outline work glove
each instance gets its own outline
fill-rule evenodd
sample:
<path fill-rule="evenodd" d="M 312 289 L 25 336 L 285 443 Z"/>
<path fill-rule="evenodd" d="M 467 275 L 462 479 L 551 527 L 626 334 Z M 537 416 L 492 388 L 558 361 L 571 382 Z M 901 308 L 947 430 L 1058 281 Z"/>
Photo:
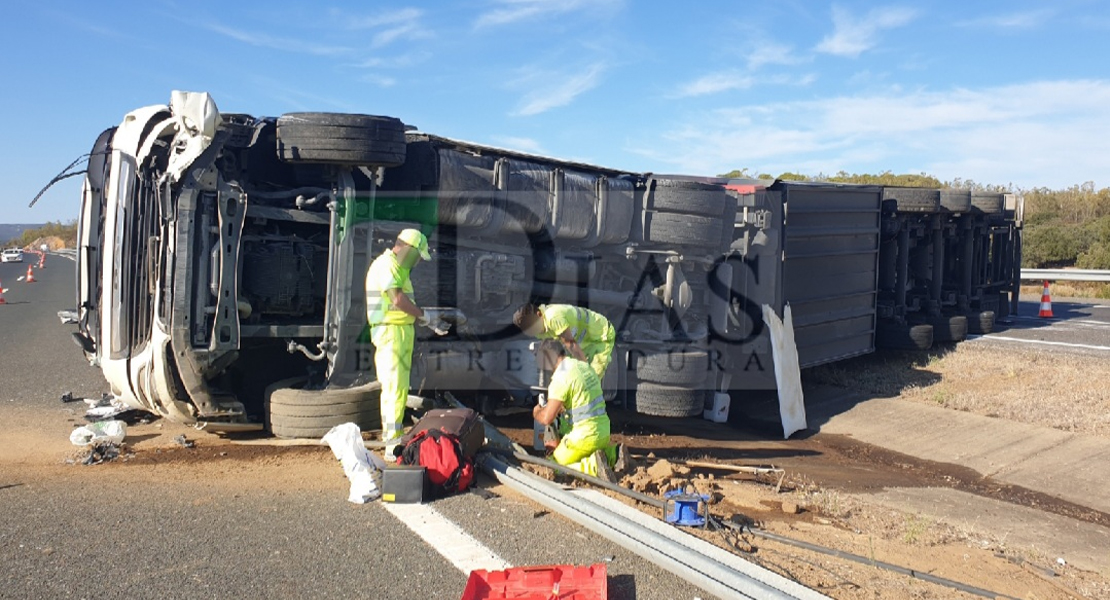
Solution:
<path fill-rule="evenodd" d="M 448 322 L 442 319 L 438 320 L 427 325 L 436 335 L 441 336 L 447 335 L 451 326 Z"/>
<path fill-rule="evenodd" d="M 439 309 L 429 308 L 423 310 L 424 315 L 416 319 L 416 323 L 421 326 L 426 327 L 433 330 L 437 335 L 441 336 L 446 335 L 449 331 L 450 325 L 443 317 L 443 312 Z"/>
<path fill-rule="evenodd" d="M 424 327 L 429 327 L 431 323 L 433 323 L 441 319 L 438 309 L 428 308 L 423 310 L 423 315 L 415 319 L 417 324 Z"/>

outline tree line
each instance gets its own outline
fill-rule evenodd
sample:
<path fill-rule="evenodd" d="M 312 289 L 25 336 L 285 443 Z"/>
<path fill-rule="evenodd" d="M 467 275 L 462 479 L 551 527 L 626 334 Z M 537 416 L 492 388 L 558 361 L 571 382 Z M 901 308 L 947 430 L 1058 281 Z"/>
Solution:
<path fill-rule="evenodd" d="M 7 243 L 8 246 L 16 246 L 22 248 L 26 248 L 41 238 L 52 237 L 57 237 L 63 240 L 66 248 L 76 248 L 77 236 L 77 220 L 72 220 L 64 223 L 60 221 L 54 222 L 49 222 L 38 228 L 24 230 L 20 236 Z"/>
<path fill-rule="evenodd" d="M 887 171 L 877 174 L 855 174 L 841 171 L 833 175 L 820 174 L 813 176 L 790 172 L 783 173 L 776 177 L 767 173 L 754 173 L 745 168 L 720 175 L 729 178 L 779 179 L 793 181 L 809 181 L 943 189 L 955 189 L 1021 195 L 1024 200 L 1023 265 L 1029 268 L 1056 268 L 1073 267 L 1093 269 L 1110 269 L 1110 188 L 1096 189 L 1094 182 L 1087 182 L 1064 189 L 1037 188 L 1025 189 L 1012 185 L 983 184 L 973 180 L 957 178 L 951 181 L 943 181 L 929 174 L 897 174 Z"/>

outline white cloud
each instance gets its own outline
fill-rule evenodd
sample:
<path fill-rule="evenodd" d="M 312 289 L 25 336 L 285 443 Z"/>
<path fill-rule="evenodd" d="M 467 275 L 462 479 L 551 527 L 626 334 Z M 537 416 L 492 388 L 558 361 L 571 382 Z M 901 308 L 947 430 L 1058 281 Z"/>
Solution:
<path fill-rule="evenodd" d="M 295 38 L 275 37 L 264 34 L 242 30 L 215 23 L 204 23 L 204 27 L 209 30 L 244 43 L 255 46 L 322 56 L 331 56 L 347 54 L 352 50 L 348 47 L 333 46 L 308 42 Z"/>
<path fill-rule="evenodd" d="M 747 65 L 749 70 L 755 70 L 765 65 L 771 64 L 780 65 L 789 65 L 798 64 L 807 60 L 793 54 L 793 48 L 789 45 L 781 44 L 771 40 L 758 40 L 754 48 L 746 56 Z"/>
<path fill-rule="evenodd" d="M 372 56 L 351 65 L 358 68 L 373 69 L 371 68 L 390 69 L 399 69 L 411 67 L 425 61 L 431 57 L 431 53 L 424 51 L 420 51 L 393 56 Z"/>
<path fill-rule="evenodd" d="M 402 9 L 383 12 L 369 16 L 353 18 L 347 17 L 341 13 L 335 12 L 337 17 L 345 19 L 347 28 L 355 30 L 364 29 L 376 29 L 386 25 L 394 25 L 407 23 L 417 20 L 423 16 L 424 11 L 416 8 L 406 8 Z"/>
<path fill-rule="evenodd" d="M 546 154 L 541 144 L 537 141 L 531 138 L 523 137 L 495 135 L 491 137 L 495 145 L 503 148 L 527 153 L 538 154 Z"/>
<path fill-rule="evenodd" d="M 415 8 L 404 8 L 396 10 L 382 12 L 367 16 L 356 17 L 348 15 L 339 11 L 332 11 L 333 17 L 343 22 L 343 26 L 349 30 L 360 31 L 367 30 L 374 31 L 371 41 L 371 48 L 380 48 L 400 40 L 413 41 L 433 37 L 432 31 L 421 23 L 425 11 Z"/>
<path fill-rule="evenodd" d="M 696 174 L 716 174 L 743 167 L 772 172 L 797 171 L 808 173 L 863 172 L 928 172 L 944 179 L 960 177 L 988 183 L 1059 187 L 1090 180 L 1105 172 L 1104 157 L 1110 154 L 1110 141 L 1103 132 L 1110 130 L 1110 80 L 1066 80 L 1034 82 L 981 89 L 954 89 L 942 92 L 893 90 L 881 94 L 742 106 L 718 110 L 687 124 L 672 128 L 652 145 L 668 149 L 657 154 L 642 152 L 643 142 L 629 151 L 647 155 L 670 168 Z"/>
<path fill-rule="evenodd" d="M 367 74 L 359 77 L 361 81 L 382 87 L 391 87 L 397 83 L 396 79 L 392 77 L 384 76 L 373 74 Z"/>
<path fill-rule="evenodd" d="M 709 74 L 681 86 L 676 97 L 686 97 L 706 95 L 730 90 L 751 88 L 754 80 L 751 76 L 733 71 Z"/>
<path fill-rule="evenodd" d="M 479 15 L 474 24 L 474 28 L 494 27 L 542 17 L 546 18 L 587 9 L 593 12 L 607 11 L 621 4 L 621 0 L 494 0 L 495 7 Z"/>
<path fill-rule="evenodd" d="M 879 34 L 884 30 L 903 26 L 918 16 L 914 9 L 895 7 L 876 8 L 862 16 L 855 16 L 839 6 L 833 6 L 834 31 L 823 39 L 816 47 L 817 51 L 835 55 L 854 58 L 877 45 Z"/>
<path fill-rule="evenodd" d="M 1040 9 L 1031 11 L 994 15 L 960 22 L 956 25 L 967 27 L 990 27 L 1004 29 L 1032 29 L 1044 24 L 1055 15 L 1055 11 L 1048 9 Z"/>
<path fill-rule="evenodd" d="M 106 37 L 117 38 L 123 38 L 125 37 L 121 32 L 92 21 L 80 18 L 69 12 L 65 12 L 57 10 L 48 10 L 43 12 L 51 18 L 63 23 L 67 24 L 75 28 Z"/>
<path fill-rule="evenodd" d="M 708 95 L 731 90 L 744 90 L 752 88 L 757 85 L 787 85 L 806 86 L 816 81 L 816 75 L 808 74 L 797 76 L 786 75 L 754 76 L 734 71 L 726 71 L 706 75 L 698 79 L 680 86 L 679 91 L 671 97 L 680 98 Z"/>
<path fill-rule="evenodd" d="M 411 41 L 430 38 L 432 36 L 431 32 L 414 22 L 409 22 L 385 29 L 375 34 L 371 43 L 371 47 L 378 48 L 388 45 L 399 40 L 407 40 Z"/>
<path fill-rule="evenodd" d="M 520 116 L 530 116 L 542 113 L 552 109 L 570 104 L 579 95 L 597 86 L 606 68 L 603 63 L 596 63 L 587 67 L 581 72 L 576 74 L 531 72 L 514 83 L 512 87 L 527 87 L 533 90 L 524 95 L 518 109 L 512 114 Z"/>

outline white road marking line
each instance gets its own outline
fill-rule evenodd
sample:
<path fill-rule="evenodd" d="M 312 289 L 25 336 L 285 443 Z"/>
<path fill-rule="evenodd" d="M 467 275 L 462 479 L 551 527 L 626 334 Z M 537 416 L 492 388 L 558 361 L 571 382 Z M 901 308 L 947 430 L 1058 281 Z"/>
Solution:
<path fill-rule="evenodd" d="M 468 575 L 473 570 L 483 569 L 491 571 L 511 568 L 511 564 L 504 560 L 498 555 L 429 505 L 423 504 L 399 504 L 379 502 L 385 509 L 420 537 L 463 573 Z"/>
<path fill-rule="evenodd" d="M 1110 346 L 1102 346 L 1050 341 L 1025 339 L 1002 336 L 993 335 L 985 335 L 967 336 L 967 340 L 999 340 L 1033 344 L 1070 347 L 1087 349 L 1105 351 L 1110 351 Z"/>

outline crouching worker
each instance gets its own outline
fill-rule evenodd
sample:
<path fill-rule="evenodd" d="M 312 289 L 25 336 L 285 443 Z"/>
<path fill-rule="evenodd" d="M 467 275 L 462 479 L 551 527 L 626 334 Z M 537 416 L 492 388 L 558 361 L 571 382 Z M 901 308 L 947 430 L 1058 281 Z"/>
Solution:
<path fill-rule="evenodd" d="M 612 482 L 618 481 L 613 468 L 618 452 L 616 447 L 610 443 L 610 423 L 599 379 L 589 363 L 567 356 L 567 351 L 558 340 L 544 340 L 537 353 L 542 365 L 553 370 L 545 404 L 534 407 L 534 419 L 547 426 L 554 424 L 559 442 L 549 441 L 548 449 L 552 450 L 551 458 L 557 463 Z"/>

